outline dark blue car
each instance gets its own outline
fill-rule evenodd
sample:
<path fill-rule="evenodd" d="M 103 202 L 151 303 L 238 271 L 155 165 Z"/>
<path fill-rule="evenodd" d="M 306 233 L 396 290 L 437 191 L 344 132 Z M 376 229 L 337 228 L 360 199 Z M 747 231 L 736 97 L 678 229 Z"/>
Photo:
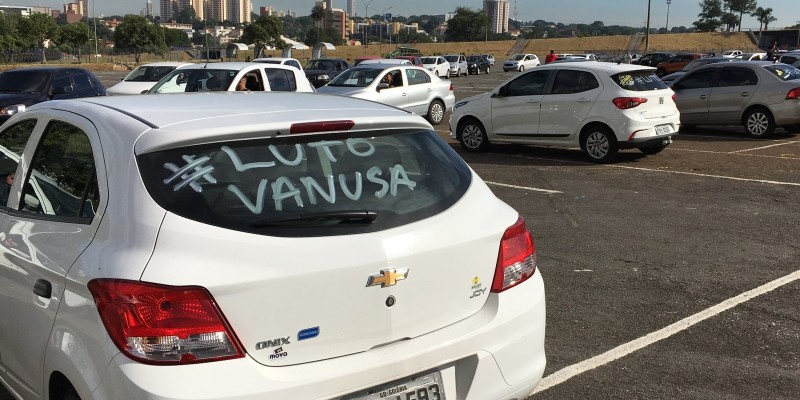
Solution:
<path fill-rule="evenodd" d="M 81 68 L 65 67 L 30 67 L 10 70 L 0 73 L 0 123 L 5 122 L 11 115 L 23 111 L 27 107 L 45 101 L 55 99 L 67 99 L 85 97 L 102 96 L 106 95 L 106 89 L 95 75 L 89 71 Z"/>

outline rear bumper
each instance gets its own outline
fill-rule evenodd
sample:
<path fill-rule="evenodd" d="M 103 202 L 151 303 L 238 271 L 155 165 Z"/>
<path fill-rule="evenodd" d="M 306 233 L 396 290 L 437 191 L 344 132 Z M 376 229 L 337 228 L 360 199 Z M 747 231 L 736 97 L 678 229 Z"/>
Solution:
<path fill-rule="evenodd" d="M 501 294 L 489 294 L 482 310 L 467 319 L 419 337 L 352 355 L 310 363 L 284 367 L 265 367 L 247 356 L 241 359 L 183 366 L 151 366 L 134 362 L 120 354 L 109 365 L 105 380 L 93 394 L 93 399 L 218 399 L 339 399 L 352 393 L 434 369 L 441 370 L 446 397 L 468 400 L 503 399 L 523 399 L 530 394 L 543 375 L 546 363 L 544 349 L 545 327 L 545 309 L 544 286 L 540 270 L 531 279 Z"/>
<path fill-rule="evenodd" d="M 787 100 L 780 103 L 769 106 L 776 124 L 780 126 L 783 125 L 789 125 L 800 124 L 800 100 Z"/>

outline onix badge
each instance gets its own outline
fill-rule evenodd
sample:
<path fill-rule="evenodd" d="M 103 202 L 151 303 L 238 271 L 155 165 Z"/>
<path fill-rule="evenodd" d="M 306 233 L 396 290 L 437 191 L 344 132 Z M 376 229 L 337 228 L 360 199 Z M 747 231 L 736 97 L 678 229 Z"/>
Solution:
<path fill-rule="evenodd" d="M 369 276 L 366 287 L 375 286 L 380 284 L 382 288 L 396 285 L 398 281 L 406 279 L 408 275 L 409 270 L 410 269 L 406 268 L 401 269 L 387 269 L 381 270 L 379 274 Z"/>

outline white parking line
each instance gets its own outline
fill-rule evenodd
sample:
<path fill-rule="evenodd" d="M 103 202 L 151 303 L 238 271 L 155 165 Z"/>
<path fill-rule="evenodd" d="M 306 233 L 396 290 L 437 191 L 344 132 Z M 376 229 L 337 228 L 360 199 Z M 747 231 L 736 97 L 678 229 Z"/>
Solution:
<path fill-rule="evenodd" d="M 486 184 L 504 187 L 533 191 L 542 192 L 548 194 L 560 194 L 564 192 L 558 191 L 545 189 L 529 187 L 513 185 L 509 184 L 498 183 L 489 181 L 485 181 Z"/>
<path fill-rule="evenodd" d="M 703 177 L 721 179 L 725 179 L 737 181 L 752 182 L 769 184 L 791 186 L 796 186 L 800 187 L 800 183 L 765 180 L 744 178 L 716 175 L 704 174 L 680 171 L 676 171 L 662 170 L 646 168 L 617 165 L 613 165 L 610 167 L 616 168 L 655 172 L 670 173 Z"/>
<path fill-rule="evenodd" d="M 728 152 L 731 154 L 739 153 L 744 152 L 759 150 L 773 147 L 799 143 L 798 141 L 792 141 L 788 142 L 784 142 L 755 148 L 739 150 Z"/>
<path fill-rule="evenodd" d="M 580 374 L 609 363 L 678 333 L 692 326 L 761 295 L 800 279 L 800 270 L 724 301 L 714 306 L 676 322 L 666 327 L 637 339 L 619 346 L 604 353 L 581 362 L 564 368 L 543 378 L 531 394 L 538 393 L 560 384 Z"/>

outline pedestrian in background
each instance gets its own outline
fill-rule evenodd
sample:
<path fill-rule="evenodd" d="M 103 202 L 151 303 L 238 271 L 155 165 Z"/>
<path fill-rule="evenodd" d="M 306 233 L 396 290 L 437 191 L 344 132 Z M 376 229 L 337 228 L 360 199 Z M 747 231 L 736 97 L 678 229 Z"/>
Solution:
<path fill-rule="evenodd" d="M 778 46 L 777 41 L 773 41 L 772 44 L 766 53 L 767 53 L 766 60 L 769 61 L 775 61 L 777 58 Z"/>
<path fill-rule="evenodd" d="M 548 53 L 545 59 L 545 64 L 548 64 L 556 60 L 557 57 L 553 50 L 550 50 L 550 51 L 549 55 Z"/>

